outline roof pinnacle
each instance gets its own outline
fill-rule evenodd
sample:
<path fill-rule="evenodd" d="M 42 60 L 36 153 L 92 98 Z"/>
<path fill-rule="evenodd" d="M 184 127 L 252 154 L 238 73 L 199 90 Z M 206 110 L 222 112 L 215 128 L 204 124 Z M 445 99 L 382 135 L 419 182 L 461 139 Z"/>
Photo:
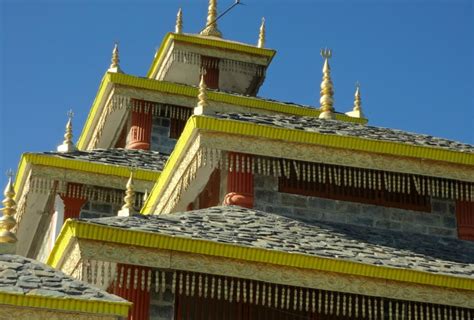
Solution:
<path fill-rule="evenodd" d="M 346 115 L 353 117 L 360 118 L 364 118 L 363 112 L 362 111 L 362 107 L 360 89 L 360 83 L 358 82 L 356 82 L 356 90 L 354 96 L 354 104 L 353 109 L 351 112 L 347 112 Z"/>
<path fill-rule="evenodd" d="M 182 10 L 183 9 L 179 8 L 176 19 L 175 32 L 175 33 L 180 34 L 182 33 L 183 23 Z"/>
<path fill-rule="evenodd" d="M 265 19 L 263 16 L 262 20 L 259 33 L 258 45 L 256 46 L 259 48 L 264 48 L 265 44 L 266 29 L 265 28 Z"/>
<path fill-rule="evenodd" d="M 121 69 L 119 63 L 120 65 L 119 53 L 118 42 L 115 42 L 114 47 L 112 53 L 111 64 L 108 70 L 108 72 L 117 73 L 123 73 L 123 71 Z"/>
<path fill-rule="evenodd" d="M 11 230 L 15 227 L 16 223 L 15 217 L 16 211 L 16 203 L 14 199 L 15 195 L 14 186 L 12 179 L 13 173 L 10 169 L 7 173 L 9 179 L 7 185 L 4 191 L 5 198 L 2 202 L 4 207 L 0 209 L 3 213 L 3 215 L 0 219 L 0 243 L 16 243 L 17 239 L 15 235 Z"/>
<path fill-rule="evenodd" d="M 207 88 L 204 77 L 205 76 L 205 72 L 204 69 L 201 75 L 201 79 L 199 85 L 198 103 L 198 107 L 202 108 L 203 109 L 207 107 L 208 107 L 209 103 L 208 104 Z"/>
<path fill-rule="evenodd" d="M 77 149 L 74 144 L 72 140 L 73 136 L 72 123 L 72 119 L 74 115 L 74 113 L 70 109 L 67 114 L 68 116 L 68 121 L 66 125 L 66 128 L 64 136 L 64 140 L 62 144 L 57 147 L 57 151 L 59 152 L 66 153 L 76 151 Z"/>
<path fill-rule="evenodd" d="M 121 209 L 118 213 L 118 216 L 130 216 L 135 213 L 134 205 L 135 195 L 133 180 L 133 171 L 130 171 L 130 176 L 127 182 L 124 200 L 124 204 Z"/>
<path fill-rule="evenodd" d="M 205 29 L 199 33 L 204 36 L 212 36 L 222 38 L 222 33 L 218 30 L 216 19 L 217 21 L 217 0 L 209 0 L 208 12 L 206 25 Z"/>
<path fill-rule="evenodd" d="M 334 95 L 333 83 L 332 83 L 330 71 L 329 60 L 332 56 L 332 49 L 321 49 L 321 55 L 324 59 L 323 71 L 323 76 L 320 88 L 321 88 L 320 95 L 320 107 L 321 113 L 318 118 L 327 119 L 334 119 L 334 106 L 333 108 L 334 101 L 333 97 Z"/>

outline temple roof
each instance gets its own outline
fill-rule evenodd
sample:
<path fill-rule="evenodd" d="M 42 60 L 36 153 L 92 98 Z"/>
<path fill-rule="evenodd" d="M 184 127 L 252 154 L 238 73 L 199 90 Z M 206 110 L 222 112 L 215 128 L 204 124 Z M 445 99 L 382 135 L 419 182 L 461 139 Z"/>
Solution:
<path fill-rule="evenodd" d="M 267 115 L 246 113 L 223 113 L 212 116 L 221 119 L 225 119 L 234 120 L 269 126 L 326 134 L 352 137 L 375 140 L 400 143 L 418 146 L 438 148 L 459 152 L 474 153 L 474 146 L 472 145 L 446 139 L 434 137 L 429 135 L 413 133 L 400 130 L 364 125 L 356 123 L 333 120 L 328 120 L 311 117 L 276 114 Z"/>
<path fill-rule="evenodd" d="M 235 246 L 240 246 L 296 254 L 300 254 L 325 258 L 342 260 L 376 266 L 411 270 L 474 279 L 474 244 L 460 240 L 433 237 L 382 230 L 373 230 L 369 233 L 366 228 L 349 225 L 325 223 L 310 223 L 296 220 L 275 214 L 233 206 L 216 207 L 169 215 L 120 217 L 81 220 L 82 222 L 134 231 L 153 233 L 179 238 L 202 240 Z"/>
<path fill-rule="evenodd" d="M 55 300 L 54 304 L 56 309 L 60 309 L 72 311 L 107 313 L 115 313 L 112 304 L 120 308 L 120 315 L 126 315 L 130 303 L 121 298 L 94 287 L 84 282 L 75 279 L 40 262 L 17 255 L 3 254 L 0 257 L 0 304 L 9 304 L 36 307 L 38 306 L 38 300 L 35 305 L 29 305 L 29 299 L 46 298 L 39 304 L 45 308 L 49 308 L 48 301 Z M 15 299 L 8 299 L 12 296 L 18 297 Z M 23 302 L 19 301 L 23 298 Z"/>
<path fill-rule="evenodd" d="M 162 171 L 164 165 L 169 157 L 169 155 L 161 153 L 157 151 L 136 150 L 117 148 L 115 149 L 97 149 L 85 151 L 76 151 L 67 153 L 55 152 L 43 152 L 42 154 L 61 158 L 79 160 L 98 163 L 122 166 L 140 169 L 158 171 Z"/>

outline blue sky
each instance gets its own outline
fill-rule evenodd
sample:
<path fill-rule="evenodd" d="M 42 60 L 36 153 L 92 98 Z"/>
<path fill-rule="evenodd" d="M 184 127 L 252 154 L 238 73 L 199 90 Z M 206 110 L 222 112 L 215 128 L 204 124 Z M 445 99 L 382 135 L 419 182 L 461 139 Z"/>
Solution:
<path fill-rule="evenodd" d="M 322 61 L 318 51 L 323 47 L 333 48 L 331 64 L 335 91 L 335 106 L 337 111 L 349 111 L 353 102 L 354 82 L 361 81 L 363 107 L 371 125 L 395 128 L 438 136 L 474 144 L 474 49 L 474 10 L 472 0 L 351 1 L 245 0 L 246 5 L 238 7 L 218 23 L 225 38 L 248 43 L 256 43 L 261 16 L 265 16 L 267 23 L 267 46 L 278 51 L 268 71 L 266 81 L 259 94 L 263 97 L 318 106 Z M 114 40 L 120 42 L 121 66 L 126 73 L 144 76 L 161 41 L 166 33 L 173 30 L 177 9 L 182 6 L 184 14 L 184 33 L 198 33 L 205 24 L 207 0 L 153 1 L 62 0 L 47 1 L 0 0 L 0 183 L 7 181 L 3 174 L 9 168 L 16 170 L 22 152 L 53 151 L 62 140 L 67 110 L 71 107 L 75 113 L 74 126 L 75 139 L 79 136 L 102 77 L 109 65 Z M 234 0 L 218 0 L 220 12 L 232 4 Z"/>

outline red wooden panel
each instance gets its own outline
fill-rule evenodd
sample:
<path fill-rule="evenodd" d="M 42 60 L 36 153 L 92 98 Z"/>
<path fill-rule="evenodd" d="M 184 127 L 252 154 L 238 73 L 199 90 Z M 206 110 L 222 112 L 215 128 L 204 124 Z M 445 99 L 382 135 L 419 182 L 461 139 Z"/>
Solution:
<path fill-rule="evenodd" d="M 460 239 L 474 241 L 474 202 L 464 201 L 456 201 L 456 210 L 458 229 L 458 235 Z"/>
<path fill-rule="evenodd" d="M 201 60 L 202 66 L 205 72 L 204 75 L 204 79 L 206 84 L 208 88 L 214 89 L 218 89 L 219 87 L 219 59 L 217 58 L 212 57 L 202 56 Z"/>

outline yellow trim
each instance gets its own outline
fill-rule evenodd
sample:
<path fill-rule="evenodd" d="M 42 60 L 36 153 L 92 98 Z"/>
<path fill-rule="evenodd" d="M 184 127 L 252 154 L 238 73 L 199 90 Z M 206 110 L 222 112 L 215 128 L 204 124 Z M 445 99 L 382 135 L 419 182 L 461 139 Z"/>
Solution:
<path fill-rule="evenodd" d="M 192 116 L 188 121 L 182 134 L 178 141 L 172 154 L 168 160 L 158 181 L 153 188 L 142 210 L 143 214 L 152 214 L 153 206 L 158 200 L 162 189 L 166 183 L 189 138 L 195 129 L 199 129 L 239 135 L 291 142 L 307 144 L 313 144 L 330 147 L 349 149 L 374 153 L 408 157 L 447 162 L 464 165 L 474 165 L 474 154 L 457 152 L 444 149 L 410 145 L 396 142 L 372 140 L 356 137 L 342 136 L 330 134 L 324 134 L 284 128 L 279 128 L 268 125 L 225 119 L 220 119 L 204 116 Z"/>
<path fill-rule="evenodd" d="M 49 257 L 48 262 L 52 267 L 57 267 L 60 260 L 64 257 L 68 243 L 75 237 L 79 239 L 86 239 L 148 248 L 168 250 L 241 260 L 260 263 L 268 263 L 283 266 L 332 272 L 413 283 L 457 289 L 461 289 L 474 291 L 474 279 L 444 275 L 412 270 L 366 264 L 330 258 L 271 250 L 227 244 L 204 240 L 193 239 L 176 236 L 169 236 L 148 232 L 132 230 L 126 230 L 114 227 L 97 225 L 74 220 L 68 220 L 63 228 L 59 237 Z"/>
<path fill-rule="evenodd" d="M 87 119 L 83 130 L 77 144 L 78 148 L 82 150 L 86 148 L 85 141 L 87 134 L 91 130 L 93 121 L 96 116 L 101 101 L 107 88 L 110 83 L 171 94 L 185 96 L 197 99 L 198 89 L 194 87 L 180 84 L 137 77 L 119 73 L 106 73 L 103 79 L 97 95 Z M 252 108 L 287 114 L 302 116 L 318 117 L 321 112 L 317 109 L 256 98 L 219 92 L 212 91 L 207 93 L 210 101 L 220 102 L 239 106 Z M 344 114 L 336 114 L 336 119 L 341 121 L 359 123 L 363 124 L 367 123 L 367 119 L 350 117 Z"/>
<path fill-rule="evenodd" d="M 63 169 L 67 169 L 105 175 L 110 175 L 127 178 L 130 176 L 130 167 L 92 162 L 83 160 L 62 158 L 53 155 L 37 154 L 27 153 L 22 155 L 16 180 L 18 183 L 15 184 L 15 191 L 18 192 L 20 187 L 20 182 L 24 179 L 24 175 L 27 173 L 26 170 L 28 164 L 49 166 Z M 134 178 L 138 180 L 151 181 L 155 181 L 160 177 L 160 172 L 156 171 L 140 169 L 135 169 Z"/>
<path fill-rule="evenodd" d="M 57 297 L 48 297 L 33 295 L 29 295 L 10 293 L 6 293 L 0 292 L 0 304 L 22 307 L 48 309 L 51 311 L 57 310 L 71 312 L 76 312 L 97 314 L 104 315 L 114 315 L 123 317 L 127 316 L 132 303 L 128 302 L 122 302 L 102 301 Z"/>
<path fill-rule="evenodd" d="M 168 33 L 165 37 L 160 46 L 151 65 L 146 77 L 150 78 L 157 68 L 164 57 L 165 49 L 170 45 L 173 40 L 183 42 L 228 50 L 236 51 L 242 53 L 255 55 L 267 57 L 269 59 L 268 64 L 277 52 L 275 50 L 267 49 L 235 42 L 223 40 L 204 37 L 196 35 L 188 35 L 184 34 Z"/>

